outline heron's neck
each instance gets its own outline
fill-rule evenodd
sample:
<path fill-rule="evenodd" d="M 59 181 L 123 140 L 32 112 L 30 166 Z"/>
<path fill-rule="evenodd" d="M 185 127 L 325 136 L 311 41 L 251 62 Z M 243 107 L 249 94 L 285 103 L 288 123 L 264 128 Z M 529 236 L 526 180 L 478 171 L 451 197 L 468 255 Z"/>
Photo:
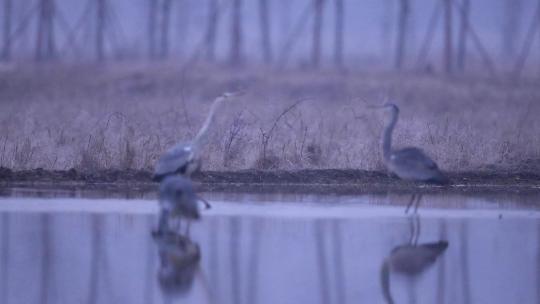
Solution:
<path fill-rule="evenodd" d="M 193 141 L 193 145 L 198 147 L 199 146 L 204 144 L 206 140 L 209 127 L 213 121 L 213 118 L 217 109 L 224 99 L 221 97 L 217 97 L 219 98 L 216 98 L 211 106 L 209 113 L 202 127 L 196 136 Z"/>
<path fill-rule="evenodd" d="M 398 114 L 397 111 L 393 111 L 392 114 L 390 121 L 389 121 L 384 130 L 382 141 L 382 145 L 383 155 L 386 161 L 387 160 L 388 160 L 390 156 L 391 151 L 392 133 L 398 118 Z"/>

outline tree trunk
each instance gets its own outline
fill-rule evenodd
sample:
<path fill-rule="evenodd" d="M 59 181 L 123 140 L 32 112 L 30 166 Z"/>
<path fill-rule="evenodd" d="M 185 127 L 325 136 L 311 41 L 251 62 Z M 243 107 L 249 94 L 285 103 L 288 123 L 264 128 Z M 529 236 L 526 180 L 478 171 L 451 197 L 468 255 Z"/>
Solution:
<path fill-rule="evenodd" d="M 233 8 L 231 21 L 231 34 L 230 57 L 230 66 L 238 66 L 242 64 L 242 28 L 241 20 L 242 16 L 241 14 L 242 4 L 242 0 L 233 0 Z"/>
<path fill-rule="evenodd" d="M 270 64 L 272 60 L 272 53 L 270 37 L 270 24 L 268 0 L 259 0 L 260 25 L 261 35 L 261 47 L 265 64 Z"/>
<path fill-rule="evenodd" d="M 56 3 L 52 0 L 48 0 L 47 3 L 48 3 L 47 8 L 47 30 L 48 34 L 47 41 L 47 59 L 51 59 L 56 56 L 55 55 L 56 51 L 55 40 L 54 21 L 55 13 L 55 9 Z"/>
<path fill-rule="evenodd" d="M 392 34 L 394 26 L 393 22 L 394 18 L 395 2 L 392 0 L 382 0 L 383 10 L 382 15 L 381 22 L 382 20 L 381 27 L 381 39 L 380 52 L 381 56 L 385 61 L 389 57 L 391 57 L 392 49 Z"/>
<path fill-rule="evenodd" d="M 452 74 L 453 64 L 453 46 L 452 23 L 452 0 L 443 0 L 444 5 L 445 19 L 444 17 L 445 22 L 444 31 L 445 32 L 444 37 L 444 45 L 443 60 L 445 72 L 448 74 Z"/>
<path fill-rule="evenodd" d="M 409 0 L 400 0 L 399 15 L 398 14 L 397 34 L 396 53 L 395 64 L 395 68 L 400 71 L 402 68 L 406 50 L 405 47 L 407 32 L 408 18 L 410 10 L 410 4 Z"/>
<path fill-rule="evenodd" d="M 55 50 L 54 39 L 54 26 L 53 22 L 54 14 L 54 0 L 40 0 L 39 5 L 39 10 L 37 26 L 36 36 L 36 58 L 38 61 L 53 58 Z"/>
<path fill-rule="evenodd" d="M 206 37 L 206 59 L 210 62 L 215 61 L 215 47 L 217 27 L 219 15 L 219 9 L 218 0 L 209 0 L 208 23 L 208 27 Z"/>
<path fill-rule="evenodd" d="M 463 72 L 465 68 L 467 51 L 467 41 L 468 25 L 468 21 L 470 13 L 470 0 L 462 0 L 462 5 L 460 25 L 459 32 L 458 45 L 457 66 L 460 71 Z"/>
<path fill-rule="evenodd" d="M 517 41 L 519 29 L 520 21 L 522 17 L 522 10 L 523 4 L 522 0 L 505 0 L 504 17 L 502 32 L 502 53 L 505 59 L 509 59 L 513 58 L 516 54 L 517 48 Z"/>
<path fill-rule="evenodd" d="M 162 5 L 161 19 L 160 48 L 160 58 L 167 58 L 169 51 L 169 36 L 170 22 L 171 0 L 163 0 Z"/>
<path fill-rule="evenodd" d="M 540 0 L 538 0 L 537 5 L 534 16 L 528 29 L 525 36 L 524 42 L 517 59 L 516 64 L 514 68 L 514 73 L 513 76 L 515 81 L 520 77 L 526 61 L 529 55 L 531 48 L 533 45 L 536 32 L 540 29 Z"/>
<path fill-rule="evenodd" d="M 334 59 L 336 67 L 341 68 L 343 65 L 343 51 L 344 45 L 343 47 L 344 42 L 343 38 L 344 32 L 344 0 L 335 0 L 335 46 Z"/>
<path fill-rule="evenodd" d="M 12 0 L 4 0 L 4 9 L 3 36 L 3 40 L 2 59 L 6 61 L 10 60 L 11 54 L 11 39 L 10 34 L 11 36 L 12 13 Z"/>
<path fill-rule="evenodd" d="M 97 0 L 96 15 L 96 54 L 97 59 L 100 63 L 104 58 L 104 37 L 105 29 L 106 7 L 106 0 Z"/>
<path fill-rule="evenodd" d="M 149 0 L 149 4 L 148 27 L 148 36 L 149 50 L 149 54 L 150 58 L 155 58 L 156 56 L 156 38 L 157 10 L 158 6 L 157 8 L 158 3 L 157 0 Z"/>
<path fill-rule="evenodd" d="M 312 50 L 311 63 L 312 67 L 316 68 L 319 66 L 321 49 L 321 39 L 323 11 L 324 0 L 313 0 L 314 8 L 313 6 L 315 18 L 314 16 L 313 31 Z"/>

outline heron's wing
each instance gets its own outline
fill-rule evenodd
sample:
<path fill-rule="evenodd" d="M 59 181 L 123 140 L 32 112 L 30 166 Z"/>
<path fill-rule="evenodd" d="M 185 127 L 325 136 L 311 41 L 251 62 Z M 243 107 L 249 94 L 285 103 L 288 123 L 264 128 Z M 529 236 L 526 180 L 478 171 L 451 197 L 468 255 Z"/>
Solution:
<path fill-rule="evenodd" d="M 438 170 L 438 167 L 436 163 L 420 149 L 415 147 L 408 147 L 396 151 L 391 155 L 391 159 L 412 169 L 423 169 Z"/>
<path fill-rule="evenodd" d="M 445 250 L 448 246 L 447 241 L 442 241 L 435 243 L 427 243 L 416 246 L 408 244 L 396 247 L 391 254 L 391 261 L 396 271 L 412 275 L 419 273 L 430 267 Z"/>
<path fill-rule="evenodd" d="M 159 176 L 170 174 L 174 173 L 181 170 L 187 164 L 194 159 L 194 153 L 193 149 L 190 144 L 179 144 L 164 153 L 157 162 L 155 170 L 154 175 Z"/>

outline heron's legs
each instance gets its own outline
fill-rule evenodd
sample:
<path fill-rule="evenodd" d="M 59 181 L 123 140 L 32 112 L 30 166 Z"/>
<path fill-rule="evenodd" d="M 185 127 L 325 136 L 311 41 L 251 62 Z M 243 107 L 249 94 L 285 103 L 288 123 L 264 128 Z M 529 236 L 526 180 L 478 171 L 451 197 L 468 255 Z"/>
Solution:
<path fill-rule="evenodd" d="M 185 235 L 188 239 L 190 236 L 190 227 L 191 221 L 190 219 L 186 219 L 186 224 Z"/>
<path fill-rule="evenodd" d="M 181 231 L 182 223 L 182 219 L 180 217 L 176 217 L 174 220 L 175 225 L 174 227 L 174 231 L 177 232 Z"/>
<path fill-rule="evenodd" d="M 169 230 L 169 211 L 167 210 L 161 210 L 158 223 L 158 232 L 165 232 Z"/>
<path fill-rule="evenodd" d="M 416 206 L 415 204 L 414 214 L 417 214 L 418 213 L 418 209 L 422 198 L 422 194 L 419 194 L 417 197 Z"/>
<path fill-rule="evenodd" d="M 414 217 L 416 224 L 416 232 L 415 239 L 413 240 L 413 244 L 415 247 L 418 243 L 419 236 L 421 231 L 420 218 L 417 213 L 416 215 L 415 213 Z"/>
<path fill-rule="evenodd" d="M 413 204 L 415 200 L 416 196 L 416 194 L 414 193 L 411 198 L 405 210 L 405 214 L 407 214 L 410 208 Z"/>
<path fill-rule="evenodd" d="M 411 244 L 413 244 L 415 232 L 415 225 L 413 217 L 408 217 L 409 220 L 410 236 L 408 243 Z"/>
<path fill-rule="evenodd" d="M 422 196 L 422 194 L 415 194 L 417 193 L 413 194 L 405 210 L 405 212 L 407 215 L 409 211 L 412 206 L 414 205 L 414 213 L 416 214 L 418 210 L 419 206 Z"/>
<path fill-rule="evenodd" d="M 416 214 L 414 214 L 409 217 L 410 231 L 410 235 L 409 244 L 416 246 L 417 245 L 421 229 L 419 216 Z"/>

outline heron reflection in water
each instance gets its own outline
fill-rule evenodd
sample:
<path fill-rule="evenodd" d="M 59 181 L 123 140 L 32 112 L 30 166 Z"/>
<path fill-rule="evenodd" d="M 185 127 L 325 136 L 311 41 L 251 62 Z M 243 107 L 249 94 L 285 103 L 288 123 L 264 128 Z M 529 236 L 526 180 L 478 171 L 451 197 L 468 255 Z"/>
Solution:
<path fill-rule="evenodd" d="M 381 266 L 380 277 L 382 291 L 385 301 L 390 304 L 394 303 L 391 293 L 390 286 L 390 274 L 393 273 L 403 275 L 409 279 L 414 280 L 432 266 L 433 266 L 439 257 L 445 252 L 449 245 L 446 240 L 439 240 L 441 241 L 418 244 L 418 240 L 420 228 L 418 218 L 418 227 L 414 229 L 414 221 L 412 224 L 411 237 L 408 243 L 394 247 L 389 256 L 385 258 Z"/>
<path fill-rule="evenodd" d="M 154 240 L 158 248 L 159 262 L 159 268 L 157 274 L 157 278 L 160 288 L 165 296 L 168 298 L 180 297 L 188 294 L 192 289 L 196 278 L 199 277 L 208 294 L 207 284 L 199 264 L 201 257 L 201 253 L 199 245 L 186 236 L 170 231 L 163 232 L 157 231 L 152 234 Z"/>
<path fill-rule="evenodd" d="M 172 231 L 170 224 L 170 219 L 177 219 L 180 225 L 180 220 L 187 220 L 185 234 L 189 235 L 190 222 L 200 218 L 199 206 L 199 202 L 206 202 L 198 196 L 190 179 L 182 176 L 167 176 L 160 184 L 159 191 L 159 199 L 160 211 L 158 229 L 158 233 L 164 233 Z M 208 204 L 206 208 L 210 208 Z"/>

